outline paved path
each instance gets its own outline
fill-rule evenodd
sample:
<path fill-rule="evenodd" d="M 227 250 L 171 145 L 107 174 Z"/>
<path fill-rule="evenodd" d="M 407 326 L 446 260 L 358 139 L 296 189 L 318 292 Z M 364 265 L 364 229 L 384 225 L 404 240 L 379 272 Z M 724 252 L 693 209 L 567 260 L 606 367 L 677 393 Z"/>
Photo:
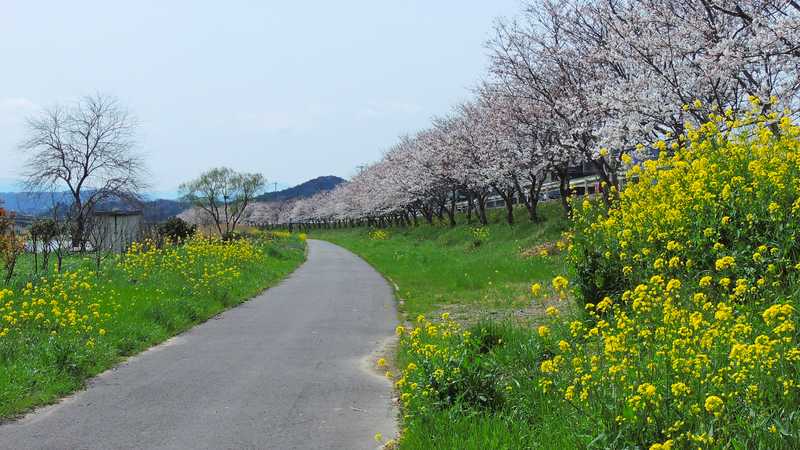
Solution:
<path fill-rule="evenodd" d="M 18 421 L 0 426 L 0 449 L 12 449 L 375 449 L 374 434 L 378 432 L 390 437 L 395 431 L 390 382 L 372 372 L 367 357 L 392 335 L 396 321 L 392 291 L 383 278 L 362 260 L 340 247 L 321 241 L 309 241 L 309 260 L 281 284 L 246 303 L 124 363 L 91 381 L 88 389 L 54 406 L 44 408 Z"/>

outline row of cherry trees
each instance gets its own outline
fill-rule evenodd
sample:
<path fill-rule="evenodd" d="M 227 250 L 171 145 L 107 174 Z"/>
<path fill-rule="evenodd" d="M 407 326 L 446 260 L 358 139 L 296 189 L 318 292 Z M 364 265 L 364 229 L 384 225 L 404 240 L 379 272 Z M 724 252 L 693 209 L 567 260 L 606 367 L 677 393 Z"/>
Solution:
<path fill-rule="evenodd" d="M 685 124 L 705 122 L 711 113 L 733 114 L 754 104 L 766 113 L 797 108 L 800 61 L 800 2 L 793 0 L 614 0 L 564 1 L 534 0 L 515 18 L 496 21 L 488 45 L 490 64 L 485 80 L 475 89 L 473 100 L 455 106 L 450 114 L 433 119 L 429 128 L 400 138 L 382 158 L 336 189 L 299 202 L 275 215 L 274 222 L 404 224 L 440 220 L 455 224 L 456 201 L 467 201 L 469 212 L 486 224 L 486 198 L 498 194 L 507 203 L 507 220 L 513 222 L 512 198 L 526 205 L 531 221 L 537 221 L 537 199 L 546 175 L 557 178 L 565 211 L 569 215 L 570 166 L 589 163 L 605 186 L 604 197 L 608 202 L 620 183 L 617 178 L 628 155 L 637 160 L 651 156 L 684 131 Z"/>

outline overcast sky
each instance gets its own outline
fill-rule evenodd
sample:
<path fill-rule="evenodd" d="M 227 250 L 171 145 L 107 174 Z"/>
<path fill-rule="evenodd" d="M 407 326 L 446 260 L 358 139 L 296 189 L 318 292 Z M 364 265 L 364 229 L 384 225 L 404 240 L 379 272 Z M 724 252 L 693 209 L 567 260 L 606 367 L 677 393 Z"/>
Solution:
<path fill-rule="evenodd" d="M 487 63 L 484 45 L 495 17 L 517 14 L 520 0 L 308 1 L 70 1 L 0 0 L 0 53 L 3 63 L 0 72 L 0 191 L 14 189 L 24 157 L 16 148 L 25 131 L 24 118 L 49 105 L 71 102 L 83 95 L 98 92 L 116 95 L 140 121 L 140 149 L 146 153 L 153 192 L 167 193 L 207 168 L 223 165 L 245 171 L 256 171 L 285 187 L 322 175 L 352 176 L 357 165 L 376 160 L 398 135 L 426 126 L 431 116 L 447 112 L 453 104 L 468 97 L 468 90 L 483 76 Z"/>

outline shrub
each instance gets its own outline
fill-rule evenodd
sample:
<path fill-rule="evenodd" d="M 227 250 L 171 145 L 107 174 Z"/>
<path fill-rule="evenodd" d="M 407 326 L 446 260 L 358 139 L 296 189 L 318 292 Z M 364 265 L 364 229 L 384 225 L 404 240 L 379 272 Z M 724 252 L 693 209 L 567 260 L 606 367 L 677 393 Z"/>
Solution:
<path fill-rule="evenodd" d="M 3 208 L 0 208 L 0 262 L 2 262 L 4 274 L 3 279 L 4 284 L 8 284 L 13 276 L 18 258 L 23 253 L 25 240 L 17 234 L 14 225 L 13 216 L 5 211 Z"/>
<path fill-rule="evenodd" d="M 170 242 L 182 242 L 196 233 L 197 227 L 195 224 L 190 224 L 182 219 L 177 217 L 173 217 L 163 223 L 158 225 L 158 234 L 163 239 Z"/>
<path fill-rule="evenodd" d="M 235 231 L 229 231 L 224 233 L 223 234 L 221 238 L 223 242 L 231 242 L 240 240 L 245 238 L 245 234 Z"/>
<path fill-rule="evenodd" d="M 587 288 L 583 296 L 587 302 L 597 302 L 607 292 L 614 292 L 603 280 L 617 280 L 621 271 L 626 285 L 634 286 L 656 275 L 682 278 L 683 282 L 697 283 L 702 275 L 712 275 L 717 283 L 722 278 L 728 278 L 733 286 L 738 279 L 769 280 L 769 287 L 783 290 L 797 278 L 796 263 L 800 254 L 800 195 L 800 158 L 799 129 L 787 118 L 777 121 L 750 116 L 738 121 L 729 114 L 690 131 L 672 144 L 674 155 L 662 150 L 660 159 L 632 167 L 628 178 L 638 178 L 638 182 L 631 183 L 606 215 L 602 208 L 585 201 L 583 210 L 576 213 L 576 228 L 581 231 L 574 238 L 573 262 L 586 279 L 578 283 Z M 667 144 L 660 142 L 658 146 L 664 150 Z M 592 296 L 592 287 L 597 287 L 598 292 Z"/>
<path fill-rule="evenodd" d="M 267 233 L 273 237 L 271 238 L 283 239 L 287 239 L 292 236 L 292 233 L 288 231 L 271 231 Z"/>
<path fill-rule="evenodd" d="M 250 264 L 257 264 L 264 256 L 264 249 L 246 239 L 238 239 L 231 241 L 224 241 L 218 238 L 198 236 L 189 239 L 181 246 L 172 245 L 158 248 L 153 241 L 134 242 L 125 253 L 120 266 L 128 279 L 142 282 L 157 279 L 163 271 L 179 276 L 188 292 L 200 293 L 210 295 L 217 291 L 223 291 L 234 285 L 240 277 L 243 267 Z M 183 260 L 188 259 L 197 264 L 184 264 Z"/>
<path fill-rule="evenodd" d="M 464 330 L 445 313 L 437 324 L 419 316 L 414 326 L 406 327 L 401 326 L 396 330 L 400 336 L 400 350 L 406 365 L 396 382 L 406 417 L 411 418 L 418 414 L 424 414 L 426 406 L 430 404 L 441 409 L 459 405 L 470 409 L 489 412 L 499 410 L 505 403 L 501 365 L 491 356 L 494 349 L 502 344 L 501 333 L 490 325 L 479 325 L 470 330 Z"/>
<path fill-rule="evenodd" d="M 473 237 L 473 241 L 472 243 L 474 247 L 478 247 L 489 238 L 489 229 L 485 227 L 476 227 L 472 229 L 471 233 Z"/>
<path fill-rule="evenodd" d="M 597 424 L 595 445 L 618 447 L 661 448 L 798 448 L 800 441 L 800 353 L 797 324 L 798 253 L 800 249 L 800 129 L 787 118 L 749 114 L 739 119 L 727 112 L 678 138 L 667 151 L 667 144 L 659 141 L 660 158 L 630 167 L 629 179 L 635 179 L 607 212 L 587 201 L 576 212 L 576 229 L 570 252 L 588 319 L 566 322 L 551 318 L 553 334 L 542 334 L 544 341 L 562 339 L 558 353 L 540 364 L 540 387 Z"/>

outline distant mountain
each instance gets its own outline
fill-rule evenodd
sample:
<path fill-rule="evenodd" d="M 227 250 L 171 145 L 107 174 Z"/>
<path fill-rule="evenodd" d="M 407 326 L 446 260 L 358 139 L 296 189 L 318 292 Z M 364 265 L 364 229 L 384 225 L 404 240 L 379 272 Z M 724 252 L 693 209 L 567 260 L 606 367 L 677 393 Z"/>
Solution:
<path fill-rule="evenodd" d="M 37 216 L 47 213 L 52 210 L 53 206 L 60 204 L 71 204 L 72 200 L 71 194 L 67 192 L 34 192 L 30 193 L 16 192 L 0 192 L 0 201 L 5 209 L 21 214 Z"/>
<path fill-rule="evenodd" d="M 36 216 L 49 215 L 55 205 L 60 205 L 61 210 L 72 203 L 72 196 L 67 192 L 46 192 L 36 193 L 9 192 L 0 194 L 0 203 L 5 209 L 22 214 Z M 189 204 L 179 200 L 157 199 L 134 204 L 121 199 L 109 199 L 98 205 L 98 209 L 105 210 L 117 209 L 124 210 L 135 209 L 142 210 L 146 222 L 161 222 L 171 217 L 176 216 L 190 208 Z M 305 182 L 296 186 L 275 192 L 265 193 L 255 198 L 259 202 L 280 202 L 310 197 L 320 192 L 331 190 L 346 180 L 336 176 L 321 176 Z"/>
<path fill-rule="evenodd" d="M 320 192 L 331 190 L 346 180 L 336 176 L 321 176 L 305 182 L 296 186 L 276 192 L 265 193 L 255 198 L 257 201 L 266 202 L 278 202 L 310 197 Z"/>
<path fill-rule="evenodd" d="M 190 204 L 178 200 L 158 199 L 156 200 L 144 202 L 143 207 L 143 214 L 145 222 L 156 223 L 163 222 L 170 218 L 178 215 L 182 212 L 190 208 Z"/>
<path fill-rule="evenodd" d="M 191 204 L 179 200 L 161 199 L 140 201 L 132 201 L 116 198 L 107 200 L 97 205 L 97 210 L 103 211 L 116 210 L 129 211 L 131 210 L 142 211 L 145 223 L 160 223 L 178 215 L 182 212 L 190 208 Z"/>
<path fill-rule="evenodd" d="M 64 211 L 72 202 L 72 196 L 67 192 L 44 192 L 34 193 L 10 192 L 8 193 L 0 193 L 0 202 L 5 209 L 21 214 L 33 216 L 49 216 L 52 212 L 54 207 L 58 205 L 60 211 Z M 188 204 L 181 201 L 160 199 L 142 202 L 131 202 L 120 199 L 108 199 L 98 205 L 97 210 L 142 210 L 146 222 L 160 222 L 172 217 L 189 208 Z"/>

